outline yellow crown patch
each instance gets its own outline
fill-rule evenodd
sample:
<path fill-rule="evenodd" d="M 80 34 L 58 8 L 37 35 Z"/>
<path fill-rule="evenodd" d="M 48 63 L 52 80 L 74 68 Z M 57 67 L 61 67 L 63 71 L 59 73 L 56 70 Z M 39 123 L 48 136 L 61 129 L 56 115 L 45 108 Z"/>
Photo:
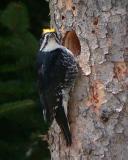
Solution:
<path fill-rule="evenodd" d="M 55 29 L 53 28 L 49 28 L 51 29 L 43 29 L 43 34 L 51 32 L 55 32 Z"/>

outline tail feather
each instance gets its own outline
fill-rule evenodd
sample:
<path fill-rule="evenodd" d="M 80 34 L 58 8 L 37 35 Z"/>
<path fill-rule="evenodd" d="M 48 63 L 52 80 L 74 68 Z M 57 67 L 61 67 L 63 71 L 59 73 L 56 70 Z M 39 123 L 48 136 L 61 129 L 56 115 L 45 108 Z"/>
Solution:
<path fill-rule="evenodd" d="M 72 142 L 71 134 L 70 131 L 67 118 L 65 114 L 64 109 L 61 105 L 61 107 L 59 106 L 56 111 L 56 113 L 55 118 L 63 133 L 66 141 L 67 146 L 71 146 Z"/>

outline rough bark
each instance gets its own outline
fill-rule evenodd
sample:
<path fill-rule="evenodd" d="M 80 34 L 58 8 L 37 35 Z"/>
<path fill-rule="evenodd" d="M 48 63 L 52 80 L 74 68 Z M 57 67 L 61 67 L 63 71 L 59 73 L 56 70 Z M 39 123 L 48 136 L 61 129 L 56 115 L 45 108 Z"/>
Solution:
<path fill-rule="evenodd" d="M 73 92 L 71 93 L 68 112 L 73 142 L 72 147 L 66 147 L 65 141 L 59 128 L 55 121 L 53 123 L 49 131 L 49 143 L 52 160 L 124 160 L 128 160 L 128 99 L 128 70 L 127 66 L 128 62 L 128 0 L 51 0 L 50 5 L 51 25 L 56 28 L 58 34 L 62 37 L 64 46 L 72 50 L 75 55 L 80 67 L 78 77 Z"/>

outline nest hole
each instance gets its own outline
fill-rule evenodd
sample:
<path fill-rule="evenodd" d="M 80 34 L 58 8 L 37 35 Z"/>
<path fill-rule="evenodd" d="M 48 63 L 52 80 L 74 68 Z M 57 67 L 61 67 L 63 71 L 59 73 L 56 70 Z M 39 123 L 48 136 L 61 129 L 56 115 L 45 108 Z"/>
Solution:
<path fill-rule="evenodd" d="M 81 49 L 80 42 L 75 32 L 76 31 L 67 31 L 63 39 L 63 45 L 67 48 L 72 51 L 72 53 L 76 56 L 80 55 Z"/>

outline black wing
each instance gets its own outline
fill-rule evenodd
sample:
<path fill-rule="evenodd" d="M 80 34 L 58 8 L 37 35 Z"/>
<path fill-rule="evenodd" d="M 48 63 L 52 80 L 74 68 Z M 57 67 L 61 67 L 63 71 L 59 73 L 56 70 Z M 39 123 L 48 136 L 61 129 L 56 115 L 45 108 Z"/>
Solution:
<path fill-rule="evenodd" d="M 73 82 L 73 81 L 75 78 L 77 70 L 77 66 L 75 61 L 72 55 L 71 55 L 64 50 L 60 49 L 57 49 L 51 52 L 39 52 L 37 60 L 38 68 L 38 79 L 39 91 L 42 104 L 44 109 L 45 109 L 44 113 L 46 113 L 46 118 L 49 122 L 50 121 L 54 118 L 54 109 L 57 105 L 58 106 L 59 101 L 58 96 L 62 94 L 62 89 L 64 89 L 70 87 Z M 58 103 L 57 101 L 58 98 Z"/>
<path fill-rule="evenodd" d="M 72 55 L 65 50 L 61 49 L 57 49 L 51 52 L 40 52 L 38 55 L 38 63 L 37 61 L 38 67 L 38 76 L 39 92 L 42 105 L 43 109 L 44 117 L 48 122 L 52 122 L 52 121 L 54 117 L 62 130 L 67 141 L 67 144 L 70 145 L 71 143 L 71 135 L 69 130 L 67 118 L 64 111 L 63 104 L 63 98 L 62 89 L 70 88 L 75 78 L 77 71 L 77 66 L 75 61 Z"/>

